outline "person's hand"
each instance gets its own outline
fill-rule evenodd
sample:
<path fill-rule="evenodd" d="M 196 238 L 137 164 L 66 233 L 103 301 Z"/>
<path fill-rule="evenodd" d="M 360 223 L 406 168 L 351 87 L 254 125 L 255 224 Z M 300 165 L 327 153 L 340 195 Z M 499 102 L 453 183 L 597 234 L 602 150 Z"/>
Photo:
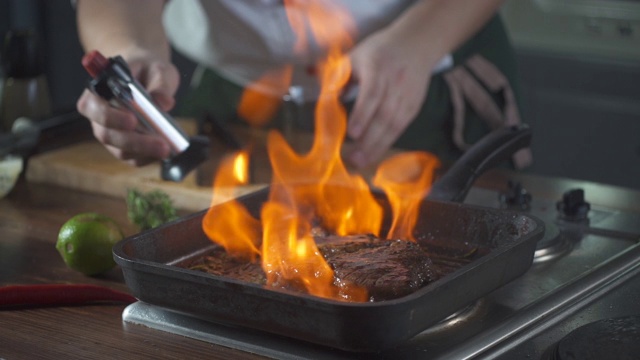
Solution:
<path fill-rule="evenodd" d="M 139 123 L 134 114 L 123 108 L 118 108 L 87 90 L 85 90 L 77 102 L 77 110 L 91 121 L 94 136 L 116 157 L 134 166 L 141 166 L 151 162 L 169 157 L 170 153 L 169 145 L 157 135 L 143 133 L 136 130 L 143 126 Z M 177 69 L 174 65 L 159 57 L 145 51 L 128 51 L 120 54 L 127 62 L 133 75 L 147 90 L 160 109 L 164 111 L 170 110 L 175 104 L 174 96 L 179 84 L 179 74 Z"/>
<path fill-rule="evenodd" d="M 384 29 L 371 35 L 354 47 L 350 54 L 352 65 L 352 75 L 359 87 L 358 95 L 349 119 L 347 134 L 355 142 L 346 157 L 356 167 L 363 168 L 379 160 L 391 147 L 417 115 L 426 96 L 430 78 L 431 66 L 426 56 L 417 53 L 414 41 L 425 41 L 414 36 L 403 37 L 394 29 Z"/>

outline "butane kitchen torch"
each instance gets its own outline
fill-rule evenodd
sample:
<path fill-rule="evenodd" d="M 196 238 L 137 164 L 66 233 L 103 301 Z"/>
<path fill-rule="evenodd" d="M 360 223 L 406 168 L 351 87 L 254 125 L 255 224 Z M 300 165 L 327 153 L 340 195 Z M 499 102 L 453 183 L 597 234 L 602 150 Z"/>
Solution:
<path fill-rule="evenodd" d="M 161 174 L 162 179 L 179 182 L 192 170 L 205 160 L 209 151 L 209 138 L 202 136 L 195 136 L 189 137 L 169 115 L 158 108 L 142 85 L 133 77 L 128 66 L 122 57 L 118 56 L 107 58 L 97 51 L 86 53 L 81 62 L 92 78 L 89 82 L 88 87 L 91 91 L 101 97 L 133 112 L 144 127 L 142 131 L 146 131 L 160 135 L 171 147 L 171 157 L 162 161 Z"/>

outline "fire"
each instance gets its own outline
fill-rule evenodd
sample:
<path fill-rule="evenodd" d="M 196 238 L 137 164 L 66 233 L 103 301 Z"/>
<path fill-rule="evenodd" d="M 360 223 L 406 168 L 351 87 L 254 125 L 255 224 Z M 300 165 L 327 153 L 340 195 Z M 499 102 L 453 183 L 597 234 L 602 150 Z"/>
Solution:
<path fill-rule="evenodd" d="M 318 249 L 312 236 L 310 224 L 297 216 L 295 210 L 277 202 L 269 202 L 262 208 L 262 217 L 264 225 L 263 253 L 262 266 L 266 274 L 268 283 L 274 286 L 293 287 L 301 287 L 311 294 L 322 297 L 341 299 L 352 301 L 365 301 L 367 293 L 362 289 L 351 287 L 347 284 L 336 283 L 333 272 Z"/>
<path fill-rule="evenodd" d="M 301 50 L 308 46 L 307 28 L 314 32 L 316 42 L 327 50 L 327 56 L 315 65 L 321 86 L 315 117 L 315 136 L 311 149 L 305 154 L 297 154 L 278 131 L 270 131 L 267 137 L 267 151 L 274 172 L 268 200 L 261 209 L 260 220 L 256 219 L 236 201 L 230 201 L 210 208 L 203 221 L 203 228 L 208 237 L 225 248 L 232 255 L 253 261 L 259 257 L 269 285 L 290 288 L 302 288 L 312 295 L 351 301 L 367 301 L 366 290 L 334 278 L 334 273 L 318 249 L 312 234 L 313 227 L 318 226 L 338 235 L 371 234 L 380 236 L 384 216 L 383 209 L 372 193 L 365 179 L 348 171 L 340 156 L 340 150 L 346 134 L 347 114 L 338 97 L 351 75 L 351 64 L 344 50 L 351 45 L 353 25 L 346 12 L 336 8 L 334 3 L 326 1 L 285 0 L 288 18 L 297 37 L 296 49 Z M 437 165 L 437 159 L 415 152 L 386 161 L 375 177 L 375 184 L 386 191 L 396 217 L 390 233 L 394 238 L 413 239 L 412 230 L 418 215 L 419 204 L 432 179 L 433 167 Z M 216 203 L 217 190 L 246 184 L 248 154 L 241 152 L 221 164 L 214 183 L 213 203 Z M 261 98 L 248 91 L 243 100 L 246 113 L 253 113 L 251 107 L 260 105 L 249 100 Z M 286 72 L 275 72 L 260 80 L 273 83 L 286 78 Z"/>
<path fill-rule="evenodd" d="M 222 199 L 229 199 L 227 191 L 233 191 L 233 188 L 248 184 L 248 159 L 250 155 L 242 150 L 233 156 L 228 156 L 222 160 L 215 178 L 213 186 L 212 205 L 203 219 L 203 229 L 206 235 L 222 246 L 230 254 L 242 259 L 254 261 L 259 254 L 258 245 L 261 233 L 259 221 L 252 217 L 244 206 L 235 200 L 220 203 Z M 241 227 L 243 231 L 236 231 Z"/>
<path fill-rule="evenodd" d="M 259 79 L 250 87 L 245 90 L 241 97 L 238 107 L 238 115 L 253 126 L 260 127 L 266 125 L 277 111 L 281 102 L 281 98 L 277 94 L 285 94 L 291 81 L 292 71 L 292 66 L 285 66 L 285 67 L 268 72 Z M 262 89 L 275 89 L 275 94 L 260 91 Z"/>
<path fill-rule="evenodd" d="M 387 236 L 390 239 L 401 239 L 415 241 L 413 230 L 417 221 L 421 203 L 428 192 L 433 181 L 434 171 L 440 164 L 438 159 L 434 155 L 423 152 L 408 152 L 398 154 L 388 159 L 379 166 L 373 179 L 373 184 L 383 189 L 387 196 L 394 215 L 392 225 Z"/>

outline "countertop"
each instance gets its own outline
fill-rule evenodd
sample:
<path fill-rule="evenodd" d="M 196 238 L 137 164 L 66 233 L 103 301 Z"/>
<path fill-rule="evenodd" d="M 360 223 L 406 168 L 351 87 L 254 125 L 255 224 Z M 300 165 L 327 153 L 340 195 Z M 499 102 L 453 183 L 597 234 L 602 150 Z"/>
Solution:
<path fill-rule="evenodd" d="M 140 326 L 126 324 L 120 319 L 125 304 L 101 304 L 97 305 L 0 310 L 0 359 L 181 359 L 198 358 L 219 359 L 255 359 L 261 357 L 179 336 L 168 334 Z M 0 200 L 0 285 L 68 283 L 66 284 L 94 284 L 128 292 L 120 269 L 116 268 L 101 277 L 88 277 L 68 268 L 55 248 L 58 232 L 64 222 L 77 213 L 88 211 L 98 211 L 113 218 L 120 224 L 127 235 L 135 234 L 136 230 L 127 220 L 125 202 L 119 199 L 76 191 L 56 186 L 28 183 L 22 179 L 8 196 Z"/>
<path fill-rule="evenodd" d="M 123 304 L 101 304 L 95 305 L 0 310 L 0 360 L 21 359 L 182 359 L 197 358 L 220 359 L 256 359 L 262 357 L 192 339 L 122 322 Z M 98 211 L 116 220 L 128 236 L 137 232 L 126 217 L 126 203 L 121 199 L 88 193 L 52 185 L 29 183 L 22 177 L 12 192 L 0 201 L 0 285 L 65 283 L 72 284 L 94 284 L 128 292 L 120 269 L 116 268 L 103 276 L 87 277 L 66 267 L 54 246 L 60 226 L 73 215 L 87 211 Z M 549 192 L 558 197 L 566 190 L 578 186 L 585 188 L 589 201 L 604 206 L 610 205 L 640 212 L 640 192 L 597 184 L 514 173 L 504 170 L 493 170 L 476 181 L 477 186 L 499 190 L 505 188 L 508 179 L 520 181 L 530 192 Z"/>

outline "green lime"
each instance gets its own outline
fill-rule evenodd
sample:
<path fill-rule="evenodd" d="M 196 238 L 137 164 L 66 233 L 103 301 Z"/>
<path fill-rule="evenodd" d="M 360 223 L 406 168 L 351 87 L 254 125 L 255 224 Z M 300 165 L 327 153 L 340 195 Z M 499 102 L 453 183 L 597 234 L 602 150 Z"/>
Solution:
<path fill-rule="evenodd" d="M 117 223 L 109 217 L 95 213 L 81 213 L 68 220 L 60 229 L 56 246 L 64 261 L 71 268 L 87 275 L 96 275 L 107 271 L 114 267 L 115 263 L 112 253 L 112 247 L 124 237 Z"/>

